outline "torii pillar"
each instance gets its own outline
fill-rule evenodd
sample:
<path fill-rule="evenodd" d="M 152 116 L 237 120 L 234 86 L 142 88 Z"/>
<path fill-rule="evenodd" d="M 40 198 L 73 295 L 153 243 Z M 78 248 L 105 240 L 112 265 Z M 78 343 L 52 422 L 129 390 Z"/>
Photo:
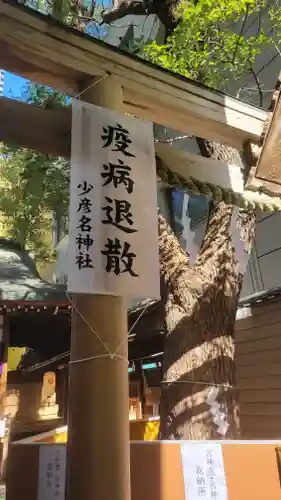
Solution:
<path fill-rule="evenodd" d="M 67 462 L 67 475 L 66 500 L 130 500 L 130 454 L 129 431 L 129 405 L 128 356 L 128 344 L 127 339 L 117 353 L 121 357 L 105 357 L 79 363 L 70 363 L 70 375 Z M 123 298 L 112 296 L 90 295 L 74 295 L 73 302 L 71 348 L 71 361 L 98 356 L 106 353 L 104 348 L 94 335 L 92 329 L 98 334 L 110 352 L 114 353 L 127 334 L 127 308 Z M 82 99 L 91 103 L 122 112 L 122 88 L 110 75 L 80 95 Z M 88 82 L 83 88 L 87 88 L 92 82 Z"/>

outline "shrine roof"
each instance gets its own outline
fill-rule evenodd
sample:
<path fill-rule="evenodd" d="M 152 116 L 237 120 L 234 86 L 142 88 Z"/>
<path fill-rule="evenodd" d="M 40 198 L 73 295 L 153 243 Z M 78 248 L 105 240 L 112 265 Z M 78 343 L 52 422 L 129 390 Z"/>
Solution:
<path fill-rule="evenodd" d="M 23 302 L 42 303 L 40 302 L 53 303 L 62 302 L 67 303 L 68 301 L 65 291 L 65 287 L 61 285 L 49 284 L 42 279 L 37 271 L 35 263 L 30 256 L 27 251 L 22 248 L 20 244 L 12 240 L 0 238 L 0 303 L 4 303 L 10 301 L 18 303 Z"/>

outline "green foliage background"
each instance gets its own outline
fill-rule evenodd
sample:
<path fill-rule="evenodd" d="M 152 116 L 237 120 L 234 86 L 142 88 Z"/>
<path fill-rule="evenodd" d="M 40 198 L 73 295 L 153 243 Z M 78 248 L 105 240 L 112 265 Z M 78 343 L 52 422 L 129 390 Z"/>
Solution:
<path fill-rule="evenodd" d="M 68 209 L 70 164 L 62 158 L 56 158 L 25 149 L 1 144 L 0 153 L 0 211 L 2 215 L 2 234 L 17 240 L 26 249 L 34 254 L 38 263 L 51 261 L 53 257 L 52 238 L 52 220 L 53 214 L 60 216 L 67 215 Z M 27 101 L 43 106 L 51 99 L 58 105 L 66 105 L 66 98 L 60 94 L 54 92 L 42 86 L 30 84 L 24 93 Z"/>
<path fill-rule="evenodd" d="M 202 82 L 216 89 L 225 90 L 227 85 L 239 78 L 248 71 L 253 71 L 254 64 L 257 56 L 271 43 L 266 27 L 260 26 L 255 36 L 245 37 L 243 27 L 250 15 L 259 14 L 261 9 L 265 7 L 264 2 L 253 0 L 201 0 L 197 3 L 186 1 L 180 3 L 175 13 L 180 22 L 165 44 L 160 45 L 155 42 L 144 48 L 144 56 L 156 64 L 180 74 L 193 80 Z M 234 24 L 242 24 L 239 33 L 232 32 Z"/>

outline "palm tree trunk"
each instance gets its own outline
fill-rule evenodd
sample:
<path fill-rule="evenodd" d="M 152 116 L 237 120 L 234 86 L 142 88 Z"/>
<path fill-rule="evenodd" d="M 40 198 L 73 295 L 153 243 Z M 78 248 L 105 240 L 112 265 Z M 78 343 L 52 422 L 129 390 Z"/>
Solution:
<path fill-rule="evenodd" d="M 160 410 L 162 439 L 208 439 L 237 438 L 239 434 L 239 425 L 237 411 L 237 393 L 235 383 L 234 340 L 233 334 L 237 305 L 242 283 L 242 278 L 236 258 L 230 230 L 233 210 L 233 206 L 222 203 L 211 204 L 206 234 L 195 267 L 190 266 L 188 256 L 182 250 L 176 237 L 163 217 L 159 214 L 159 248 L 161 276 L 165 284 L 166 291 L 164 299 L 165 303 L 167 335 L 165 341 L 163 367 L 163 377 Z M 241 214 L 240 221 L 241 232 L 246 243 L 246 249 L 249 254 L 254 232 L 255 217 L 253 213 L 248 215 Z M 218 157 L 220 150 L 225 158 L 228 148 L 220 149 L 209 144 L 211 155 Z"/>

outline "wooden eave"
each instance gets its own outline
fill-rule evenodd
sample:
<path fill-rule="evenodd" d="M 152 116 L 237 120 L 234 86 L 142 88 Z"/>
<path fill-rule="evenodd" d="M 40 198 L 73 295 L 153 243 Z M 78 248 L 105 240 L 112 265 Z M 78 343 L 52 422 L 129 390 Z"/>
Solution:
<path fill-rule="evenodd" d="M 279 188 L 279 192 L 281 192 L 281 146 L 280 148 L 281 140 L 281 96 L 279 91 L 278 98 L 270 122 L 258 162 L 256 172 L 256 177 L 261 180 L 276 184 Z"/>
<path fill-rule="evenodd" d="M 123 103 L 125 112 L 188 134 L 214 140 L 241 150 L 247 140 L 256 141 L 260 139 L 267 116 L 267 112 L 251 105 L 210 89 L 160 68 L 93 38 L 67 27 L 61 25 L 50 18 L 25 7 L 20 6 L 13 1 L 8 3 L 0 0 L 0 67 L 36 82 L 51 86 L 72 96 L 78 94 L 83 84 L 111 75 L 120 82 L 123 88 Z"/>

